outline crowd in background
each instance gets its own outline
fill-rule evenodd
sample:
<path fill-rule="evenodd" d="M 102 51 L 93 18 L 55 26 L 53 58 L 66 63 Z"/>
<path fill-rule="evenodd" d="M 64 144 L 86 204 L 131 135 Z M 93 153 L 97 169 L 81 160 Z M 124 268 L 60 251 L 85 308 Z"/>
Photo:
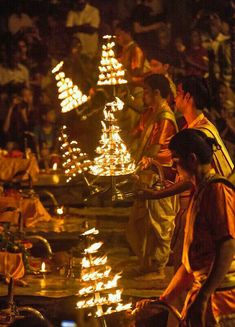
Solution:
<path fill-rule="evenodd" d="M 85 93 L 95 96 L 94 106 L 99 108 L 99 101 L 103 99 L 96 85 L 98 76 L 98 68 L 101 52 L 102 36 L 108 34 L 117 35 L 118 53 L 127 71 L 134 98 L 141 80 L 147 70 L 162 74 L 162 68 L 166 67 L 166 73 L 173 85 L 183 76 L 194 75 L 205 79 L 211 94 L 211 100 L 205 112 L 217 127 L 233 159 L 235 159 L 235 86 L 232 61 L 233 61 L 234 31 L 233 1 L 213 0 L 184 0 L 179 1 L 151 0 L 119 0 L 114 2 L 109 0 L 26 0 L 2 0 L 0 15 L 0 136 L 0 147 L 10 150 L 23 150 L 25 146 L 24 140 L 36 150 L 40 158 L 48 158 L 53 153 L 58 151 L 58 128 L 64 118 L 60 113 L 60 104 L 57 96 L 58 92 L 51 70 L 59 61 L 63 60 L 65 73 Z M 125 46 L 120 40 L 120 30 L 125 32 L 143 54 L 143 68 L 141 72 L 132 76 L 134 61 L 123 57 Z M 73 122 L 79 130 L 86 135 L 90 132 L 78 116 Z M 144 109 L 140 107 L 137 114 Z M 126 59 L 131 65 L 125 64 Z"/>

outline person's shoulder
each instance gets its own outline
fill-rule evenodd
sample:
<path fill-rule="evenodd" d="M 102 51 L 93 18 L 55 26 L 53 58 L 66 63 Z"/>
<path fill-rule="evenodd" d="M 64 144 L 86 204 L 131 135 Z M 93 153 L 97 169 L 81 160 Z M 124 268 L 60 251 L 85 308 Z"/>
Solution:
<path fill-rule="evenodd" d="M 99 9 L 95 6 L 88 3 L 87 4 L 85 8 L 85 10 L 90 12 L 91 11 L 99 13 Z"/>
<path fill-rule="evenodd" d="M 228 191 L 231 193 L 235 194 L 235 185 L 230 181 L 226 178 L 222 176 L 218 175 L 219 176 L 216 176 L 211 180 L 207 183 L 206 188 L 207 192 L 205 193 L 213 195 L 221 193 L 221 194 L 226 192 Z"/>

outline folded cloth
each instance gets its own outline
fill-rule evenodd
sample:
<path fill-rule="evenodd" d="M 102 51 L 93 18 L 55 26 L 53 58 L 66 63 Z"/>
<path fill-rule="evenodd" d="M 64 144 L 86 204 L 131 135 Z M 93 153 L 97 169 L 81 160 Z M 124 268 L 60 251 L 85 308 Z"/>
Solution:
<path fill-rule="evenodd" d="M 19 212 L 21 212 L 24 224 L 27 227 L 33 224 L 37 224 L 40 221 L 47 221 L 51 220 L 51 217 L 39 199 L 40 198 L 27 198 L 11 196 L 2 196 L 0 199 L 0 211 L 8 207 L 14 207 L 17 209 L 14 211 L 5 212 L 0 214 L 0 221 L 9 222 L 13 224 L 19 224 Z"/>
<path fill-rule="evenodd" d="M 39 169 L 38 164 L 36 158 L 32 155 L 29 159 L 19 158 L 9 158 L 1 157 L 0 160 L 0 180 L 5 182 L 9 182 L 10 181 L 18 174 L 23 174 L 23 180 L 30 175 L 33 181 L 36 181 L 39 173 Z"/>
<path fill-rule="evenodd" d="M 25 270 L 22 255 L 22 253 L 14 253 L 4 252 L 0 252 L 0 274 L 4 275 L 6 279 L 7 282 L 9 282 L 10 278 L 17 279 L 21 278 L 24 276 Z"/>

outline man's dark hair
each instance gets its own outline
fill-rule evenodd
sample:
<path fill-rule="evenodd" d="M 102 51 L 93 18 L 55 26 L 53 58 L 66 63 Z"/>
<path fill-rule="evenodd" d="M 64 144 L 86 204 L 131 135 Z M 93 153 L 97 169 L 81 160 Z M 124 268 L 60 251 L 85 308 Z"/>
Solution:
<path fill-rule="evenodd" d="M 132 24 L 130 19 L 126 19 L 122 21 L 121 21 L 117 24 L 115 28 L 118 29 L 119 29 L 131 35 L 133 35 L 133 29 L 132 25 L 134 24 Z"/>
<path fill-rule="evenodd" d="M 158 61 L 163 64 L 167 64 L 171 65 L 172 64 L 172 60 L 170 55 L 168 51 L 160 50 L 156 51 L 149 51 L 147 58 L 149 61 L 154 60 Z"/>
<path fill-rule="evenodd" d="M 178 155 L 184 159 L 186 159 L 191 153 L 195 153 L 198 159 L 201 164 L 207 164 L 211 163 L 213 155 L 213 146 L 218 147 L 218 143 L 215 139 L 207 137 L 206 134 L 199 130 L 193 129 L 185 129 L 173 136 L 169 144 L 169 148 L 171 151 L 175 151 Z"/>
<path fill-rule="evenodd" d="M 182 88 L 185 93 L 190 93 L 190 94 L 193 98 L 196 108 L 202 110 L 202 109 L 210 107 L 210 93 L 209 88 L 205 80 L 205 79 L 199 77 L 193 76 L 183 77 L 180 83 L 182 83 Z"/>
<path fill-rule="evenodd" d="M 144 79 L 144 84 L 148 86 L 153 90 L 159 90 L 161 94 L 162 98 L 166 99 L 170 94 L 171 92 L 170 85 L 168 80 L 164 75 L 160 74 L 151 74 Z"/>

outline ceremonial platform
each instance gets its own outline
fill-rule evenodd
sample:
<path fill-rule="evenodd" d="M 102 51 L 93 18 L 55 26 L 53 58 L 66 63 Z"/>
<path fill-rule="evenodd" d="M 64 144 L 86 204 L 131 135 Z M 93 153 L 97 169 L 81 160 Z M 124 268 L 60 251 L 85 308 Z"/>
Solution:
<path fill-rule="evenodd" d="M 96 227 L 99 231 L 99 238 L 103 243 L 103 251 L 108 255 L 108 263 L 114 272 L 119 272 L 137 267 L 137 259 L 131 251 L 125 237 L 125 230 L 131 207 L 131 202 L 123 208 L 123 202 L 120 208 L 116 202 L 114 207 L 101 207 L 87 206 L 83 203 L 82 207 L 66 207 L 64 215 L 54 217 L 50 222 L 43 222 L 25 230 L 26 235 L 38 235 L 47 239 L 51 246 L 53 253 L 52 259 L 45 259 L 46 265 L 51 272 L 43 276 L 28 274 L 23 279 L 27 286 L 15 286 L 14 291 L 14 299 L 18 305 L 28 305 L 38 309 L 44 315 L 49 319 L 54 322 L 55 326 L 60 326 L 62 320 L 71 320 L 80 321 L 79 326 L 101 326 L 99 320 L 91 318 L 87 322 L 84 316 L 84 310 L 76 310 L 76 303 L 79 299 L 78 292 L 80 288 L 80 282 L 79 275 L 81 260 L 79 253 L 81 240 L 80 235 L 84 229 L 84 225 L 89 225 L 89 228 Z M 166 279 L 159 279 L 157 275 L 148 280 L 135 280 L 132 276 L 127 277 L 123 276 L 119 281 L 118 286 L 123 289 L 123 300 L 135 302 L 140 298 L 145 298 L 158 297 L 169 282 L 172 275 L 172 267 L 167 267 Z M 110 315 L 108 318 L 109 323 L 108 326 L 128 326 L 128 322 L 124 323 L 125 320 L 122 313 Z M 43 251 L 39 244 L 36 250 L 36 257 L 31 260 L 32 265 L 38 269 L 43 259 L 38 257 Z M 0 290 L 1 303 L 6 302 L 7 286 L 2 284 Z M 72 256 L 73 260 L 72 266 L 69 267 L 69 261 Z M 66 261 L 67 266 L 62 267 Z"/>

